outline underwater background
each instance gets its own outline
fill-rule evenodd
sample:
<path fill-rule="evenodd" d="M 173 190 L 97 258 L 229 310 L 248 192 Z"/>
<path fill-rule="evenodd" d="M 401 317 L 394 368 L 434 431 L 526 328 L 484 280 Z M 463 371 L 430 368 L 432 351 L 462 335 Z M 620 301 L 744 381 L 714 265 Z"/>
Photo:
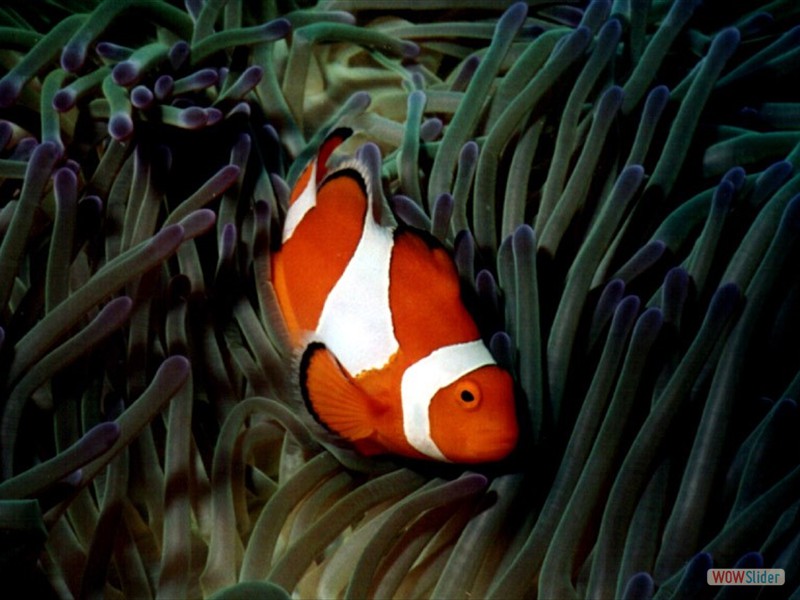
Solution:
<path fill-rule="evenodd" d="M 785 568 L 785 587 L 735 589 L 737 598 L 800 598 L 800 425 L 796 401 L 800 387 L 800 85 L 800 5 L 790 0 L 755 2 L 627 0 L 581 2 L 453 0 L 262 0 L 34 0 L 0 5 L 0 567 L 3 589 L 56 598 L 612 598 L 729 598 L 734 590 L 706 585 L 709 566 Z M 344 152 L 371 141 L 381 148 L 380 188 L 396 219 L 430 231 L 451 249 L 491 351 L 515 376 L 522 432 L 518 451 L 502 464 L 473 467 L 366 458 L 317 435 L 297 407 L 292 357 L 269 280 L 269 257 L 278 239 L 290 187 L 327 132 L 344 125 L 356 131 Z"/>

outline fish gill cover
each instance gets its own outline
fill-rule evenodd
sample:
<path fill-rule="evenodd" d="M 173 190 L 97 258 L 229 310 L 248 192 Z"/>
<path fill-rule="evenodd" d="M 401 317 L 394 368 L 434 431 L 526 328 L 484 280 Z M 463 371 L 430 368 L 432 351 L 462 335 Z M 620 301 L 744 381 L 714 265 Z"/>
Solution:
<path fill-rule="evenodd" d="M 800 47 L 800 9 L 794 1 L 728 3 L 714 0 L 488 3 L 482 0 L 330 0 L 319 2 L 215 0 L 41 0 L 0 6 L 0 465 L 0 561 L 4 591 L 18 589 L 44 597 L 457 598 L 665 598 L 705 596 L 708 567 L 784 567 L 787 581 L 779 596 L 800 595 L 800 453 L 796 399 L 800 390 L 800 284 L 797 241 L 800 224 Z M 380 185 L 398 219 L 426 229 L 452 249 L 490 348 L 515 377 L 522 433 L 520 446 L 510 460 L 480 468 L 363 458 L 314 434 L 297 410 L 291 355 L 270 284 L 269 257 L 279 235 L 290 186 L 328 132 L 342 125 L 357 132 L 348 151 L 369 140 L 382 149 Z"/>

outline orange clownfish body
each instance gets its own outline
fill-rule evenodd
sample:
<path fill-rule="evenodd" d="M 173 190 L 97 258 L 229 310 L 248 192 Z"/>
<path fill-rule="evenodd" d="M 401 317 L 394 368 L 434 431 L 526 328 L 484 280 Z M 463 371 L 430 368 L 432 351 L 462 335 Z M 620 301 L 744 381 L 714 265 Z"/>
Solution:
<path fill-rule="evenodd" d="M 364 455 L 390 453 L 409 457 L 468 463 L 495 461 L 506 457 L 516 445 L 518 433 L 511 376 L 494 362 L 462 300 L 458 275 L 449 253 L 431 237 L 407 227 L 385 227 L 378 222 L 366 166 L 356 158 L 327 173 L 325 167 L 328 156 L 344 138 L 331 136 L 323 145 L 317 158 L 306 169 L 292 192 L 279 251 L 273 255 L 273 282 L 281 310 L 295 345 L 303 350 L 300 366 L 300 386 L 307 407 L 325 427 L 349 441 Z"/>

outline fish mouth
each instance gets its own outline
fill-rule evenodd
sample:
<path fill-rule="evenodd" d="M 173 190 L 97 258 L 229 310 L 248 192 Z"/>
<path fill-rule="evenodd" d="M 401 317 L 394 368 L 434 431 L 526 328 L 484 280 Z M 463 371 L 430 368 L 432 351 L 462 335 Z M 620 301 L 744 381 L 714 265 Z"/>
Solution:
<path fill-rule="evenodd" d="M 493 454 L 497 456 L 496 460 L 507 457 L 516 447 L 519 439 L 519 431 L 516 423 L 512 426 L 503 428 L 499 428 L 492 431 L 489 437 L 492 446 L 494 450 Z"/>
<path fill-rule="evenodd" d="M 505 458 L 516 448 L 518 439 L 516 435 L 512 436 L 505 435 L 503 438 L 498 440 L 490 458 L 487 458 L 487 462 L 491 462 L 503 459 Z"/>
<path fill-rule="evenodd" d="M 466 440 L 462 452 L 459 452 L 460 456 L 448 457 L 455 462 L 476 464 L 481 463 L 497 462 L 507 457 L 516 448 L 518 440 L 518 433 L 515 427 L 513 430 L 505 429 L 497 429 L 489 432 L 483 431 L 479 442 Z"/>

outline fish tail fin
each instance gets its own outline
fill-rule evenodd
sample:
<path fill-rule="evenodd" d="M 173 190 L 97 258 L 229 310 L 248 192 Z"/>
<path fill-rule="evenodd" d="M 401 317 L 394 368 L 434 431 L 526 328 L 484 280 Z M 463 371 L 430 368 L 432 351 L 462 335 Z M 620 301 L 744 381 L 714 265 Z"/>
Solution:
<path fill-rule="evenodd" d="M 374 434 L 373 418 L 371 407 L 372 399 L 354 384 L 344 371 L 340 364 L 322 342 L 311 342 L 303 353 L 300 363 L 300 386 L 302 395 L 309 412 L 321 423 L 336 434 L 351 441 L 365 440 Z"/>

